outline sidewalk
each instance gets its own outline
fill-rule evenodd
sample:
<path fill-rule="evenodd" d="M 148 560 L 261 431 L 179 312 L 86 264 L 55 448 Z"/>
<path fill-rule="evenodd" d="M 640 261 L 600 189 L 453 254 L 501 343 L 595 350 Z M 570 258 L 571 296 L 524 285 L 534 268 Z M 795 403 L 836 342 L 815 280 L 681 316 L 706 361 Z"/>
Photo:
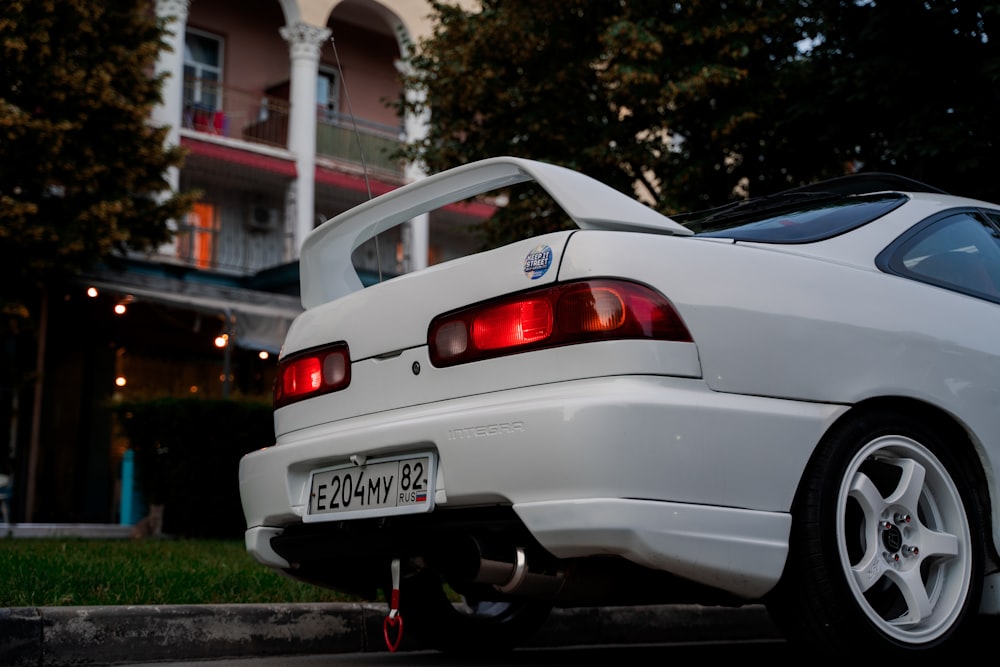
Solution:
<path fill-rule="evenodd" d="M 387 651 L 381 630 L 386 611 L 385 604 L 330 604 L 79 607 L 0 608 L 0 663 L 6 667 L 88 665 L 187 660 L 232 657 L 345 653 Z M 762 606 L 736 608 L 664 605 L 631 607 L 608 607 L 556 610 L 532 642 L 532 646 L 602 645 L 779 637 Z M 415 648 L 405 636 L 400 651 Z"/>
<path fill-rule="evenodd" d="M 133 527 L 129 525 L 81 523 L 76 524 L 60 523 L 17 523 L 11 524 L 0 522 L 0 537 L 21 538 L 61 538 L 72 537 L 92 539 L 129 539 L 132 534 Z"/>

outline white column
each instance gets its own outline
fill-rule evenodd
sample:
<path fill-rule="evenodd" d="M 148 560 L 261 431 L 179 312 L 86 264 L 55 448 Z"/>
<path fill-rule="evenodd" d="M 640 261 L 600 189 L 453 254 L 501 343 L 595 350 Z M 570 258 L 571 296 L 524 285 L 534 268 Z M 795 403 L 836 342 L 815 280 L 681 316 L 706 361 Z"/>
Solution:
<path fill-rule="evenodd" d="M 189 0 L 156 0 L 156 11 L 157 17 L 168 21 L 164 41 L 171 48 L 160 50 L 155 66 L 155 73 L 165 75 L 161 93 L 162 101 L 152 109 L 151 117 L 152 123 L 157 126 L 169 126 L 166 141 L 167 146 L 177 146 L 180 142 L 179 130 L 182 123 L 183 105 L 183 71 L 185 32 L 189 6 Z M 167 178 L 172 190 L 177 191 L 179 183 L 179 170 L 172 166 L 168 171 Z"/>
<path fill-rule="evenodd" d="M 314 227 L 315 171 L 317 113 L 316 89 L 321 44 L 330 36 L 330 29 L 300 22 L 280 28 L 280 35 L 290 44 L 291 71 L 290 78 L 290 109 L 288 147 L 295 155 L 297 172 L 295 200 L 295 246 L 297 255 L 305 238 Z"/>
<path fill-rule="evenodd" d="M 164 76 L 161 92 L 161 102 L 154 107 L 151 113 L 151 123 L 156 126 L 169 128 L 164 141 L 167 147 L 179 146 L 183 112 L 183 68 L 186 25 L 190 0 L 156 0 L 155 6 L 157 17 L 166 21 L 166 32 L 163 38 L 169 49 L 160 49 L 154 68 L 155 74 Z M 171 192 L 176 192 L 179 188 L 179 167 L 168 167 L 165 177 Z M 176 256 L 176 238 L 158 247 L 157 254 L 167 257 Z M 172 232 L 177 232 L 178 225 L 176 220 L 168 220 L 167 225 Z"/>
<path fill-rule="evenodd" d="M 412 218 L 407 224 L 409 233 L 403 236 L 408 240 L 408 260 L 407 271 L 418 271 L 427 267 L 429 250 L 429 214 L 425 213 Z"/>
<path fill-rule="evenodd" d="M 428 264 L 429 238 L 429 214 L 424 213 L 414 218 L 407 223 L 409 228 L 409 241 L 407 252 L 409 259 L 409 270 L 416 271 L 426 268 Z M 429 114 L 425 112 L 418 116 L 409 112 L 404 119 L 404 127 L 407 141 L 419 140 L 426 136 L 429 119 Z M 405 169 L 405 177 L 408 182 L 419 180 L 426 176 L 421 166 L 415 163 L 409 163 Z M 417 101 L 422 93 L 410 90 L 405 93 L 410 101 Z M 400 67 L 408 67 L 407 64 Z"/>
<path fill-rule="evenodd" d="M 296 233 L 297 221 L 295 217 L 297 208 L 296 204 L 297 188 L 297 182 L 293 181 L 286 184 L 283 211 L 284 231 L 282 258 L 282 262 L 291 262 L 298 258 L 299 254 L 299 246 L 297 242 L 298 234 Z"/>

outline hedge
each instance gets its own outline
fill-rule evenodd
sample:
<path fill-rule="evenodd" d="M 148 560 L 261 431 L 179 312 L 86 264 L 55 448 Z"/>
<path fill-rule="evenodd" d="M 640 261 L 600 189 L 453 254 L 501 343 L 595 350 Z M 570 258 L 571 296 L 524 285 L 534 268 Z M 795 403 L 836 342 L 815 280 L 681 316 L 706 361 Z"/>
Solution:
<path fill-rule="evenodd" d="M 269 403 L 233 400 L 161 398 L 150 400 L 124 402 L 114 405 L 114 411 L 135 455 L 137 481 L 146 504 L 164 504 L 163 533 L 174 536 L 208 538 L 233 538 L 242 536 L 245 528 L 238 486 L 238 462 L 244 454 L 273 444 L 273 412 Z"/>

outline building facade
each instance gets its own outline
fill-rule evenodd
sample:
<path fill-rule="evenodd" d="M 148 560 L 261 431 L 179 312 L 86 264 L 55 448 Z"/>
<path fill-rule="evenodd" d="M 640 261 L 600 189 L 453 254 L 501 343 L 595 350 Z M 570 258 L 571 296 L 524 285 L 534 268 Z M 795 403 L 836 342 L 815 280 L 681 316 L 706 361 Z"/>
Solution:
<path fill-rule="evenodd" d="M 52 296 L 41 356 L 42 382 L 36 396 L 42 410 L 12 410 L 13 519 L 40 522 L 117 522 L 121 462 L 126 446 L 104 408 L 109 402 L 162 396 L 269 397 L 279 345 L 291 320 L 300 312 L 297 258 L 303 240 L 318 223 L 422 175 L 392 156 L 398 145 L 422 133 L 422 119 L 401 117 L 396 106 L 404 94 L 399 74 L 411 45 L 429 31 L 430 4 L 418 0 L 154 0 L 156 15 L 168 21 L 170 50 L 162 52 L 156 70 L 165 77 L 162 101 L 150 121 L 170 128 L 168 142 L 186 148 L 186 162 L 168 176 L 173 189 L 199 192 L 198 204 L 176 225 L 174 242 L 147 253 L 122 258 L 93 269 L 61 295 Z M 353 265 L 367 283 L 466 254 L 479 245 L 472 230 L 491 210 L 465 204 L 422 216 L 357 249 Z"/>

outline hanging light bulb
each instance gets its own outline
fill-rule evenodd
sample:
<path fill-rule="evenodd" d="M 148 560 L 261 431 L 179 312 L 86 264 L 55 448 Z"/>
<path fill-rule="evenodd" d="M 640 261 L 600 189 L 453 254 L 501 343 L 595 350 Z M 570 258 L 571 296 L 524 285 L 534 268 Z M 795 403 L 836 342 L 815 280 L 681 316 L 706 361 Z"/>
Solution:
<path fill-rule="evenodd" d="M 134 301 L 134 297 L 131 295 L 127 295 L 120 299 L 114 307 L 114 312 L 118 315 L 123 315 L 127 310 L 127 306 Z"/>

